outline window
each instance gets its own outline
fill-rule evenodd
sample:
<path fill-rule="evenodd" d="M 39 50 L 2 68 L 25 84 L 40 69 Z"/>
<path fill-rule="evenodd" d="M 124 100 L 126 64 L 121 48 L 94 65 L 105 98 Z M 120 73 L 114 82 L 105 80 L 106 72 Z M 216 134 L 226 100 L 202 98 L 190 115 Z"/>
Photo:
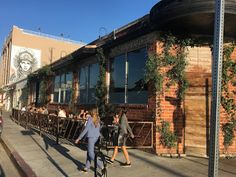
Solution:
<path fill-rule="evenodd" d="M 146 103 L 147 101 L 147 88 L 144 84 L 144 73 L 146 58 L 147 54 L 146 53 L 146 49 L 145 48 L 131 52 L 128 53 L 127 58 L 128 71 L 127 92 L 127 102 L 132 104 L 133 103 Z"/>
<path fill-rule="evenodd" d="M 111 66 L 110 73 L 111 71 L 110 88 L 110 102 L 113 103 L 124 103 L 125 97 L 125 66 L 126 64 L 125 55 L 120 55 L 122 56 L 115 57 L 111 62 Z"/>
<path fill-rule="evenodd" d="M 120 56 L 116 57 L 111 60 L 111 65 L 110 70 L 111 74 L 110 81 L 110 102 L 113 103 L 120 103 L 139 104 L 143 104 L 147 103 L 147 87 L 144 83 L 144 73 L 146 58 L 147 55 L 146 48 L 141 48 L 143 49 L 136 50 Z"/>
<path fill-rule="evenodd" d="M 82 104 L 94 104 L 96 103 L 95 92 L 95 88 L 97 84 L 99 73 L 99 67 L 98 63 L 94 63 L 96 64 L 91 64 L 80 68 L 79 75 L 79 103 Z"/>
<path fill-rule="evenodd" d="M 72 97 L 72 73 L 70 72 L 71 73 L 67 73 L 65 76 L 65 81 L 66 85 L 65 90 L 65 103 L 69 103 L 71 101 Z"/>
<path fill-rule="evenodd" d="M 57 75 L 54 80 L 54 97 L 53 101 L 55 102 L 59 102 L 59 98 L 60 86 L 60 75 Z"/>
<path fill-rule="evenodd" d="M 71 101 L 72 85 L 72 73 L 70 72 L 68 73 L 66 73 L 59 75 L 56 76 L 54 82 L 54 97 L 53 101 L 55 102 L 62 103 L 69 103 Z"/>

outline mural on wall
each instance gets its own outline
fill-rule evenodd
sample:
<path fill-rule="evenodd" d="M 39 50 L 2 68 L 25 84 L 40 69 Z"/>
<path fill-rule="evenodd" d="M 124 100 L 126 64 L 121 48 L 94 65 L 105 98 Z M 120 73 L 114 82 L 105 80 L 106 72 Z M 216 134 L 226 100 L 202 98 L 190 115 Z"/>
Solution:
<path fill-rule="evenodd" d="M 12 47 L 11 58 L 11 62 L 10 77 L 9 82 L 12 83 L 25 78 L 27 77 L 27 75 L 36 70 L 40 67 L 41 63 L 41 51 L 36 49 L 22 47 L 13 45 Z"/>

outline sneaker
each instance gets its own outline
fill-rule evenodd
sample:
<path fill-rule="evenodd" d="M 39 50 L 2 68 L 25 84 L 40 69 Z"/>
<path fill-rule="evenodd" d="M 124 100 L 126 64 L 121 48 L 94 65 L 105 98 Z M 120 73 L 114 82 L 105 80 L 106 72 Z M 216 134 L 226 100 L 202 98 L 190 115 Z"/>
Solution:
<path fill-rule="evenodd" d="M 83 168 L 79 170 L 84 173 L 88 173 L 88 169 L 87 168 Z"/>
<path fill-rule="evenodd" d="M 107 159 L 107 163 L 112 164 L 114 164 L 114 161 L 110 160 L 112 159 Z"/>
<path fill-rule="evenodd" d="M 121 165 L 123 166 L 121 167 L 131 167 L 131 163 L 125 163 Z"/>

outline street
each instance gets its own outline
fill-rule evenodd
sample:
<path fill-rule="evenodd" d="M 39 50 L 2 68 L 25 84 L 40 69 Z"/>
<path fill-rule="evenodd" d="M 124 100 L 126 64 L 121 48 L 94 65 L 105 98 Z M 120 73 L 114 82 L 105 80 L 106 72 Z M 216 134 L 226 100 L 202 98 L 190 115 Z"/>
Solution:
<path fill-rule="evenodd" d="M 20 175 L 13 163 L 8 156 L 5 150 L 2 145 L 2 143 L 0 143 L 0 177 L 20 177 Z"/>

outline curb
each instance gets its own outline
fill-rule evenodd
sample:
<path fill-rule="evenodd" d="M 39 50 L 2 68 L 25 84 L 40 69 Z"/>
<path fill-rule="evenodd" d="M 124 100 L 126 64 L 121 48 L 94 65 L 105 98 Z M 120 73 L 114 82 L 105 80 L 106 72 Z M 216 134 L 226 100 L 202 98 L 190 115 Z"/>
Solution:
<path fill-rule="evenodd" d="M 31 168 L 24 160 L 19 154 L 5 138 L 3 135 L 2 135 L 0 139 L 0 144 L 1 142 L 3 146 L 10 158 L 13 162 L 19 172 L 22 177 L 37 177 L 37 176 L 33 170 Z"/>

